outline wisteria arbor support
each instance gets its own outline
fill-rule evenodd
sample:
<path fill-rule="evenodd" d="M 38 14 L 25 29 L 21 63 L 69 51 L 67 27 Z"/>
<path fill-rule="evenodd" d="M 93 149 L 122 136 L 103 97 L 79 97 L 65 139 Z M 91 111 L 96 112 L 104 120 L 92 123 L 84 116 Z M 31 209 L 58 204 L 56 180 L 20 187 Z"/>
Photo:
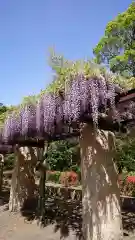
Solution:
<path fill-rule="evenodd" d="M 82 184 L 82 194 L 83 216 L 83 231 L 85 240 L 95 240 L 99 239 L 110 240 L 119 240 L 123 239 L 122 226 L 121 214 L 120 203 L 120 195 L 117 183 L 117 174 L 116 169 L 114 165 L 113 159 L 114 155 L 114 138 L 113 133 L 107 131 L 99 130 L 98 129 L 96 133 L 92 126 L 86 124 L 82 127 L 80 139 L 81 156 Z"/>
<path fill-rule="evenodd" d="M 16 146 L 15 149 L 15 154 L 16 156 L 15 163 L 12 176 L 10 193 L 9 206 L 9 210 L 12 211 L 16 212 L 17 211 L 21 211 L 28 202 L 28 201 L 33 200 L 33 202 L 35 198 L 36 188 L 34 172 L 34 168 L 36 164 L 37 160 L 37 153 L 35 148 L 29 147 L 24 147 Z"/>
<path fill-rule="evenodd" d="M 0 153 L 7 154 L 7 153 L 11 153 L 15 152 L 16 157 L 12 176 L 10 195 L 9 206 L 9 210 L 12 211 L 20 211 L 26 210 L 25 207 L 29 207 L 32 204 L 32 200 L 36 200 L 35 197 L 35 192 L 37 192 L 35 181 L 34 170 L 38 163 L 39 163 L 40 179 L 40 183 L 39 204 L 40 202 L 38 211 L 43 221 L 45 216 L 44 212 L 45 202 L 45 188 L 46 170 L 44 166 L 45 165 L 44 158 L 44 154 L 47 149 L 45 142 L 42 140 L 39 141 L 34 139 L 30 140 L 19 141 L 19 145 L 14 143 L 14 147 L 11 145 L 0 145 Z M 2 168 L 1 171 L 1 183 L 0 187 L 2 184 Z M 1 157 L 2 155 L 2 159 L 3 161 L 4 155 L 0 154 Z M 28 201 L 31 201 L 31 202 L 28 206 Z M 13 144 L 13 142 L 11 143 L 9 144 Z"/>

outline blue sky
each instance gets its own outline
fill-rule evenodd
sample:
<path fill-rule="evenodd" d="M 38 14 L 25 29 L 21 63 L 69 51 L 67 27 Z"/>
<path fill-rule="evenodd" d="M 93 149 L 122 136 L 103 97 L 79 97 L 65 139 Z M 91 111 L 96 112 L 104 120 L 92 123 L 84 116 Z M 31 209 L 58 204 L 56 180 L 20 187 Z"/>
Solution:
<path fill-rule="evenodd" d="M 56 0 L 1 0 L 0 3 L 0 102 L 10 105 L 20 103 L 23 97 L 26 96 L 39 93 L 41 89 L 45 88 L 52 78 L 52 73 L 50 67 L 48 66 L 49 48 L 53 46 L 56 50 L 56 52 L 64 54 L 64 56 L 70 59 L 78 59 L 92 56 L 92 50 L 103 35 L 106 24 L 111 20 L 119 13 L 125 11 L 131 2 L 128 0 L 82 0 Z"/>

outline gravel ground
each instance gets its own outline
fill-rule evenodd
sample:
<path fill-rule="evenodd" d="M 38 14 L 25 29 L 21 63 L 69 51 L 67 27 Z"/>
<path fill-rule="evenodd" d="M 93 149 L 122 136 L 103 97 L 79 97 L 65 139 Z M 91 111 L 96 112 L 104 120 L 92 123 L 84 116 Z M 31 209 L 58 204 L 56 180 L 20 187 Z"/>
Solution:
<path fill-rule="evenodd" d="M 16 214 L 12 214 L 6 209 L 6 205 L 0 207 L 0 240 L 38 240 L 36 239 L 45 240 L 60 240 L 61 235 L 60 230 L 59 230 L 55 232 L 55 225 L 53 224 L 51 224 L 44 228 L 42 228 L 38 226 L 36 221 L 26 221 L 24 217 L 21 216 Z M 71 230 L 68 237 L 64 237 L 61 239 L 70 240 L 75 240 L 77 239 L 74 233 Z M 132 232 L 129 236 L 124 237 L 124 240 L 135 240 L 135 234 L 134 237 Z"/>
<path fill-rule="evenodd" d="M 38 226 L 36 221 L 29 222 L 25 221 L 25 220 L 23 217 L 16 214 L 10 214 L 7 210 L 5 211 L 0 210 L 0 240 L 38 240 L 36 239 L 45 240 L 60 240 L 60 231 L 55 232 L 55 227 L 53 224 L 48 226 L 44 228 L 42 228 Z M 71 232 L 68 238 L 62 238 L 65 239 L 69 240 L 74 240 L 76 239 L 74 234 L 72 233 Z"/>
<path fill-rule="evenodd" d="M 47 227 L 42 228 L 38 226 L 37 221 L 33 220 L 28 215 L 26 221 L 26 217 L 15 214 L 10 214 L 7 208 L 8 206 L 7 204 L 9 196 L 5 190 L 5 195 L 3 191 L 3 196 L 0 200 L 0 240 L 37 240 L 38 237 L 41 240 L 78 240 L 77 236 L 81 237 L 81 227 L 82 223 L 81 218 L 81 208 L 82 208 L 80 204 L 73 201 L 71 203 L 60 201 L 56 201 L 50 205 L 46 209 L 46 215 L 49 220 Z M 135 240 L 135 213 L 124 212 L 122 213 L 123 219 L 123 223 L 124 231 L 126 236 L 124 236 L 123 240 Z M 4 198 L 7 201 L 3 201 Z"/>

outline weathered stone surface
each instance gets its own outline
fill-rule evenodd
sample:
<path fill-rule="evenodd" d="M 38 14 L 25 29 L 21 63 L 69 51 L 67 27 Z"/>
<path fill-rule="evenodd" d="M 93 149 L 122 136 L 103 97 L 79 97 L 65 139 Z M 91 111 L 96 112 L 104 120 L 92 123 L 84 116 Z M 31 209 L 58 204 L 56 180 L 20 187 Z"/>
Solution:
<path fill-rule="evenodd" d="M 122 228 L 120 201 L 119 191 L 117 183 L 117 175 L 113 160 L 114 152 L 114 137 L 112 133 L 107 131 L 99 130 L 96 133 L 92 127 L 86 124 L 82 128 L 80 140 L 81 156 L 82 166 L 81 164 L 82 174 L 82 194 L 83 216 L 83 223 L 84 239 L 87 240 L 119 240 L 123 239 Z"/>
<path fill-rule="evenodd" d="M 36 190 L 35 178 L 34 173 L 34 167 L 36 163 L 37 159 L 36 152 L 34 148 L 30 147 L 20 147 L 16 148 L 16 159 L 14 168 L 12 176 L 10 193 L 9 208 L 10 211 L 20 211 L 20 210 L 23 206 L 24 202 L 28 199 L 30 199 L 34 198 Z"/>

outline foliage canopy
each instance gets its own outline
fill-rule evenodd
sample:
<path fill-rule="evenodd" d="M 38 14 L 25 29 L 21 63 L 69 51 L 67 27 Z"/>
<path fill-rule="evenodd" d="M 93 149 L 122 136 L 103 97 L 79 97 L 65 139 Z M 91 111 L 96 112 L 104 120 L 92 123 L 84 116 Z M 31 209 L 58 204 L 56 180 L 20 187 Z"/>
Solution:
<path fill-rule="evenodd" d="M 109 22 L 106 27 L 104 36 L 101 39 L 93 51 L 96 58 L 95 60 L 98 64 L 103 63 L 108 65 L 109 63 L 110 69 L 114 72 L 116 72 L 121 74 L 127 77 L 135 77 L 135 2 L 133 2 L 126 11 L 118 15 L 114 20 Z M 134 88 L 135 86 L 135 81 L 133 78 L 132 80 L 134 83 Z"/>
<path fill-rule="evenodd" d="M 134 171 L 135 171 L 135 150 L 134 152 L 135 146 L 135 138 L 131 138 L 130 136 L 117 136 L 116 141 L 116 160 L 115 158 L 119 171 L 120 172 L 121 172 L 125 169 L 127 172 Z"/>
<path fill-rule="evenodd" d="M 76 170 L 80 162 L 80 151 L 78 143 L 79 142 L 75 139 L 74 141 L 68 140 L 60 141 L 56 142 L 52 142 L 49 147 L 48 150 L 47 156 L 47 160 L 51 170 L 62 171 L 72 169 Z"/>

